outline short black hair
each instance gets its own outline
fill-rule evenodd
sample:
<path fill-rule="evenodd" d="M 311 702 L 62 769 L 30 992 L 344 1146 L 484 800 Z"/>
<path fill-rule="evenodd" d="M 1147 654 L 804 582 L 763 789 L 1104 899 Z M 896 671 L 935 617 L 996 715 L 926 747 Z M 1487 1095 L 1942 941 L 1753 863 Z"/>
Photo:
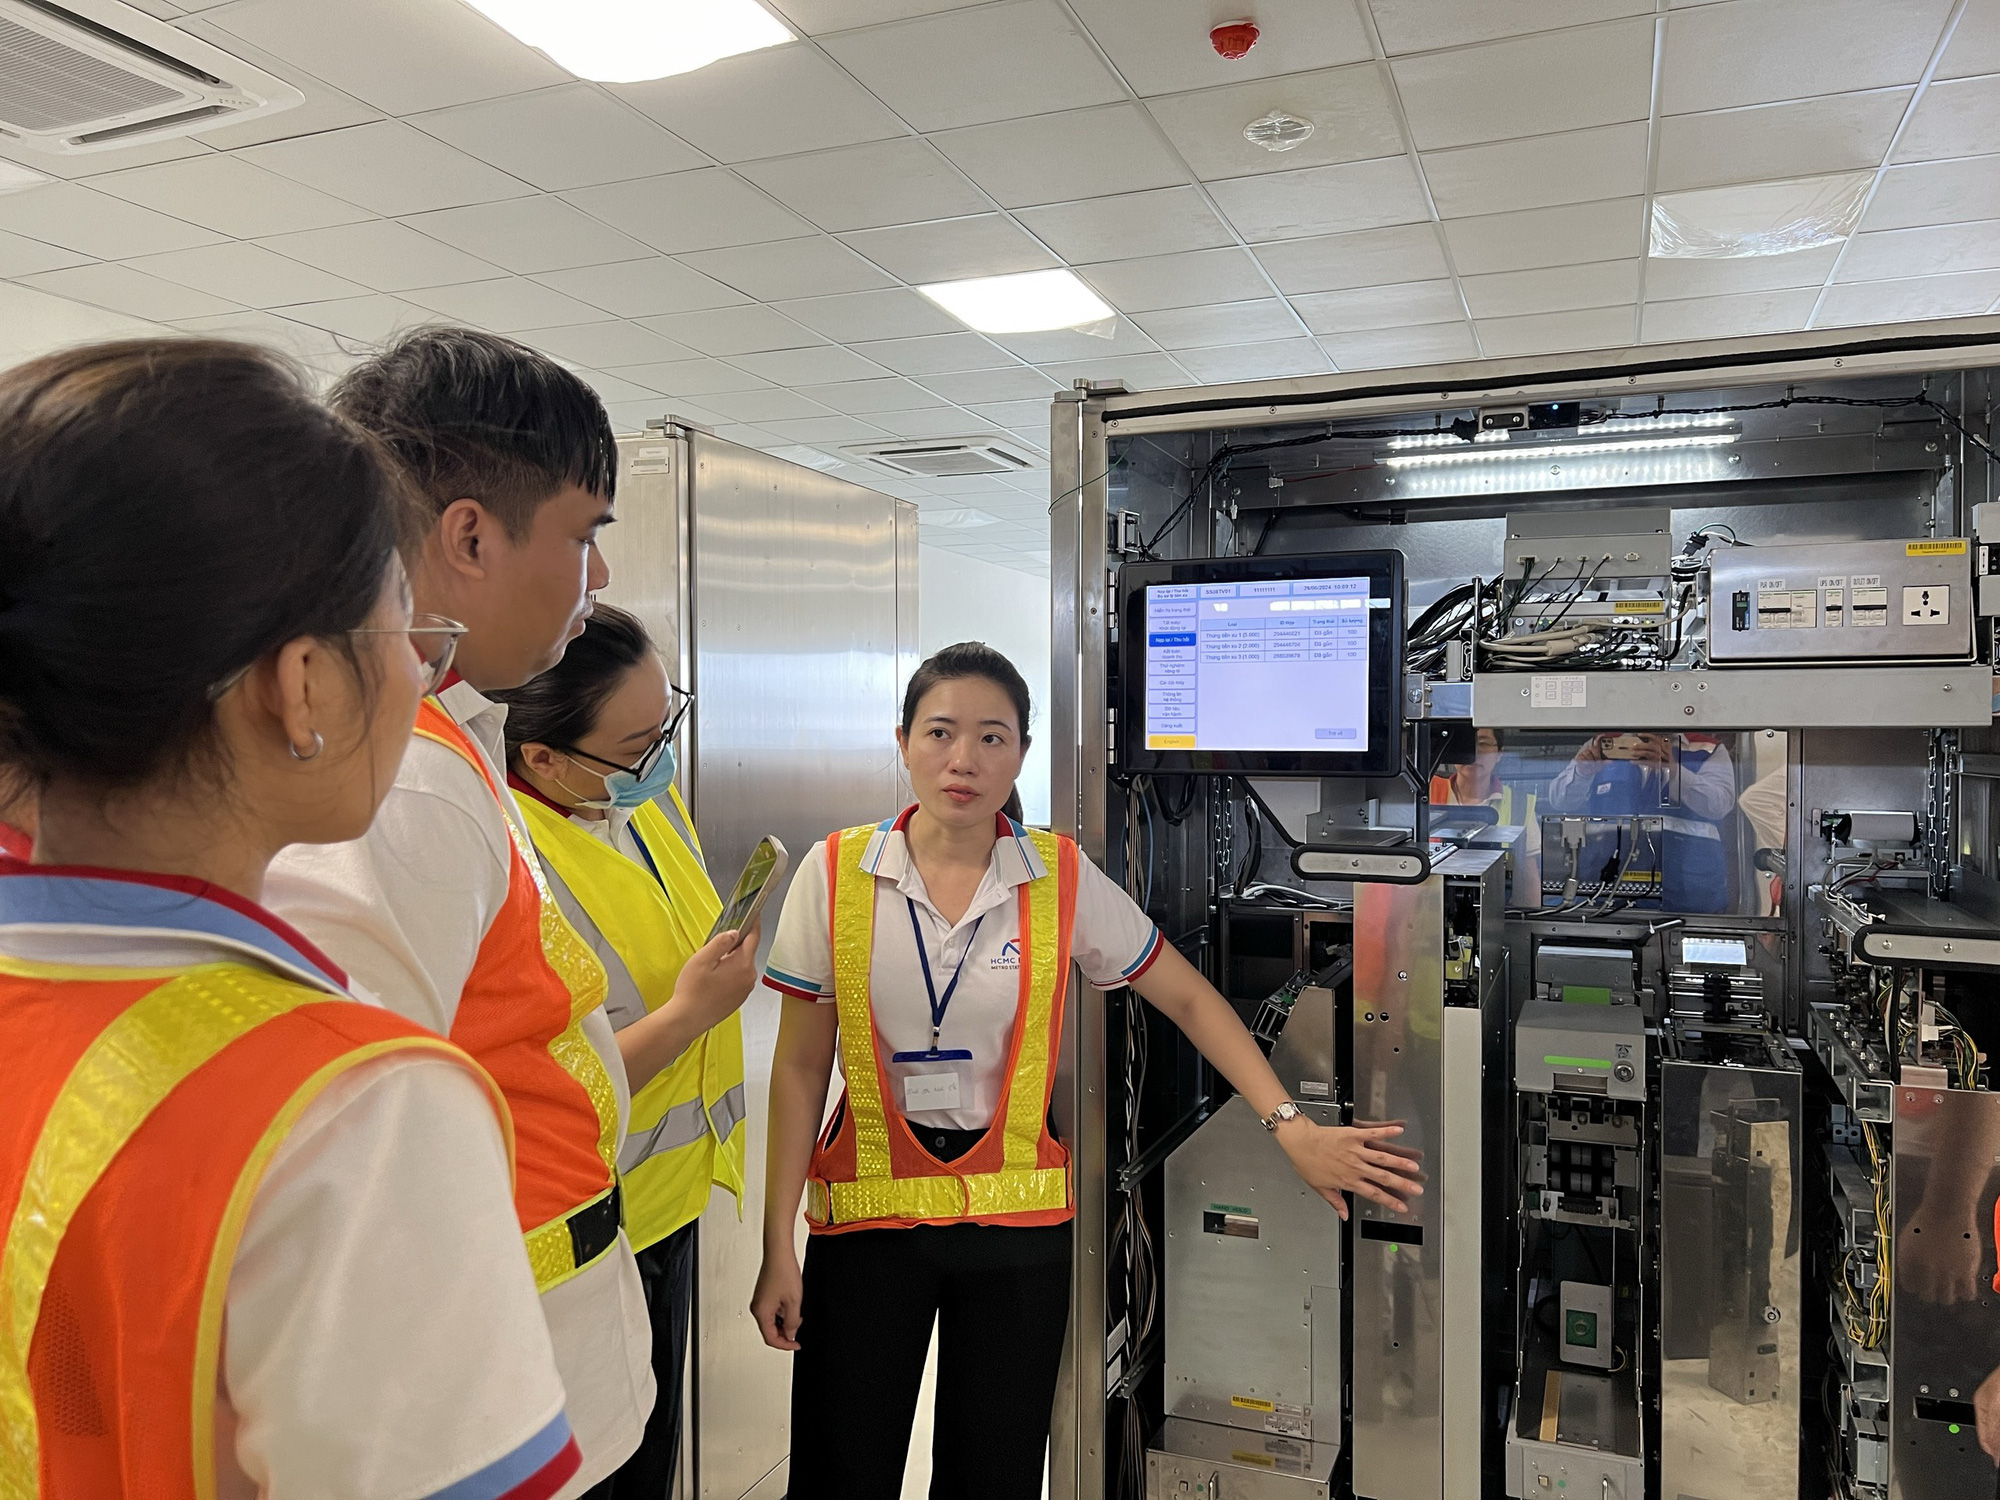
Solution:
<path fill-rule="evenodd" d="M 0 769 L 23 791 L 58 781 L 106 792 L 152 784 L 205 764 L 214 750 L 214 699 L 230 678 L 290 640 L 309 635 L 330 641 L 360 671 L 349 632 L 363 625 L 379 600 L 395 553 L 404 482 L 377 441 L 315 400 L 296 367 L 266 350 L 218 339 L 149 339 L 83 346 L 44 356 L 0 374 Z"/>
<path fill-rule="evenodd" d="M 615 494 L 618 449 L 608 415 L 594 389 L 554 360 L 509 338 L 461 327 L 427 326 L 408 332 L 340 377 L 329 394 L 336 410 L 381 438 L 403 463 L 428 507 L 425 525 L 460 497 L 478 500 L 517 539 L 527 534 L 537 509 L 567 483 L 608 500 Z"/>
<path fill-rule="evenodd" d="M 519 687 L 489 694 L 509 707 L 504 730 L 509 768 L 519 773 L 521 747 L 534 742 L 561 749 L 572 748 L 595 729 L 605 703 L 630 671 L 654 651 L 654 643 L 641 622 L 627 611 L 597 603 L 583 630 L 554 667 Z"/>

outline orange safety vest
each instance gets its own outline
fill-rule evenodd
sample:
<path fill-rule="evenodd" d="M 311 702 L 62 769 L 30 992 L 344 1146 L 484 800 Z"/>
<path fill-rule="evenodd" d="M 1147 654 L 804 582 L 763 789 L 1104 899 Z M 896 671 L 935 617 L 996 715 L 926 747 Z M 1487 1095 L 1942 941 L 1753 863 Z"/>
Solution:
<path fill-rule="evenodd" d="M 457 753 L 478 773 L 496 799 L 510 836 L 508 897 L 485 935 L 461 992 L 449 1036 L 493 1076 L 513 1115 L 517 1152 L 516 1206 L 538 1287 L 544 1291 L 574 1276 L 613 1247 L 620 1216 L 615 1174 L 619 1127 L 616 1091 L 605 1065 L 581 1029 L 583 1020 L 603 1004 L 607 983 L 602 967 L 563 916 L 546 888 L 542 871 L 487 762 L 465 732 L 433 698 L 423 701 L 415 732 Z"/>
<path fill-rule="evenodd" d="M 812 1159 L 807 1179 L 807 1220 L 813 1233 L 965 1222 L 1024 1226 L 1058 1224 L 1074 1216 L 1067 1151 L 1050 1133 L 1047 1122 L 1070 974 L 1079 852 L 1068 837 L 1027 830 L 1048 874 L 1019 886 L 1020 989 L 1007 1080 L 992 1123 L 970 1152 L 947 1165 L 921 1147 L 900 1110 L 888 1106 L 889 1077 L 872 1009 L 871 962 L 876 880 L 862 865 L 875 826 L 848 829 L 827 841 L 830 923 L 845 1095 Z"/>
<path fill-rule="evenodd" d="M 209 1500 L 215 1493 L 214 1410 L 226 1291 L 239 1240 L 266 1167 L 306 1107 L 344 1071 L 390 1051 L 432 1050 L 490 1082 L 461 1050 L 395 1014 L 243 964 L 216 961 L 169 972 L 0 960 L 0 1227 L 0 1496 L 8 1500 L 94 1500 L 127 1495 L 159 1500 Z M 494 1091 L 503 1132 L 507 1110 Z"/>

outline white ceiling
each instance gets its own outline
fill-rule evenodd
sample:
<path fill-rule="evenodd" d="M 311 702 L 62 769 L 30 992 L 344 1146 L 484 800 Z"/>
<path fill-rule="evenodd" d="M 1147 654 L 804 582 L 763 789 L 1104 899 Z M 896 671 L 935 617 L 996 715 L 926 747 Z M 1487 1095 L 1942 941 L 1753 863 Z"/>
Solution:
<path fill-rule="evenodd" d="M 457 0 L 135 0 L 144 9 L 290 80 L 308 96 L 302 108 L 170 145 L 64 159 L 0 150 L 64 180 L 0 198 L 0 360 L 76 339 L 165 327 L 268 338 L 329 376 L 395 329 L 442 316 L 513 334 L 574 366 L 601 391 L 621 429 L 675 411 L 738 441 L 804 458 L 869 439 L 1003 433 L 1045 452 L 1050 393 L 1083 376 L 1156 387 L 1983 313 L 2000 304 L 2000 0 L 1368 0 L 766 0 L 804 39 L 653 84 L 582 84 Z M 1873 174 L 1861 230 L 1842 246 L 1753 260 L 1649 260 L 1644 251 L 1653 194 L 1855 170 Z M 1047 473 L 898 484 L 849 466 L 839 472 L 921 502 L 927 541 L 1035 572 L 1047 566 Z M 974 335 L 910 288 L 925 281 L 1071 265 L 1121 313 L 1114 334 Z M 1280 155 L 1246 142 L 1243 125 L 1277 107 L 1315 121 L 1312 139 Z M 1243 61 L 1220 60 L 1205 32 L 1250 11 L 1265 34 Z"/>

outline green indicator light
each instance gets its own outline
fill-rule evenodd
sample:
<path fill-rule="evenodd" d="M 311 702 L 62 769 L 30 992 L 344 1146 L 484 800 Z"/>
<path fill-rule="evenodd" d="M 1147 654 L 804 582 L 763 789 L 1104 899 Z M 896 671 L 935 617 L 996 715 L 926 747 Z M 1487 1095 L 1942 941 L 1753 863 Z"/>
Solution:
<path fill-rule="evenodd" d="M 1610 1060 L 1552 1055 L 1545 1055 L 1542 1062 L 1552 1067 L 1575 1068 L 1595 1068 L 1608 1070 L 1613 1066 Z"/>
<path fill-rule="evenodd" d="M 1953 1423 L 1948 1425 L 1948 1431 L 1955 1435 L 1960 1433 L 1961 1429 L 1959 1424 Z"/>

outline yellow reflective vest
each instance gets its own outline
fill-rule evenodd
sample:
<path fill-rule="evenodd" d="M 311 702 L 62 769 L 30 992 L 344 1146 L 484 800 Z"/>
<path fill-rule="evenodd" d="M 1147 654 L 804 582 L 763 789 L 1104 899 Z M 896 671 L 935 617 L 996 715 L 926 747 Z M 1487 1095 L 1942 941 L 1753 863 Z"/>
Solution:
<path fill-rule="evenodd" d="M 683 964 L 704 943 L 722 904 L 704 868 L 692 820 L 676 789 L 669 793 L 695 847 L 691 848 L 655 803 L 640 807 L 630 829 L 653 861 L 649 870 L 532 796 L 519 797 L 537 851 L 624 965 L 649 1013 L 669 999 Z M 619 1159 L 627 1234 L 635 1251 L 658 1241 L 701 1216 L 714 1184 L 728 1189 L 741 1203 L 745 1180 L 745 1091 L 741 1021 L 734 1014 L 691 1044 L 676 1061 L 633 1095 L 626 1145 Z"/>

